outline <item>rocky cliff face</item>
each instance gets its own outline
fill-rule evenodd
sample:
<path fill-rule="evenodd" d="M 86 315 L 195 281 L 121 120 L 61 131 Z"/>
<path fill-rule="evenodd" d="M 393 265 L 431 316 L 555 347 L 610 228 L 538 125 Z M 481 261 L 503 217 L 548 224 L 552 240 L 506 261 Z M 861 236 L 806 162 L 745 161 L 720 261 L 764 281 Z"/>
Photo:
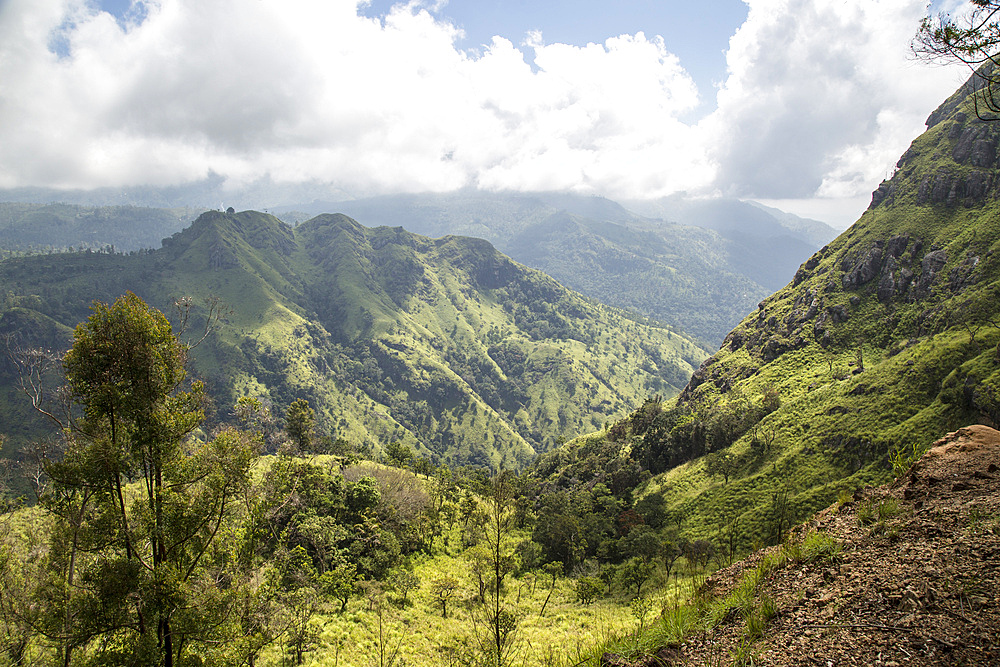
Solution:
<path fill-rule="evenodd" d="M 910 199 L 920 206 L 944 205 L 949 206 L 977 207 L 997 199 L 1000 180 L 1000 128 L 997 123 L 981 119 L 969 105 L 967 97 L 971 89 L 971 79 L 929 116 L 927 121 L 928 133 L 922 137 L 927 142 L 917 142 L 897 161 L 896 174 L 908 182 L 904 185 L 895 177 L 880 184 L 873 194 L 871 208 Z"/>
<path fill-rule="evenodd" d="M 949 326 L 962 326 L 963 312 L 959 304 L 971 297 L 969 290 L 976 285 L 990 293 L 997 278 L 996 224 L 991 220 L 1000 195 L 1000 124 L 981 121 L 971 110 L 965 85 L 928 118 L 928 131 L 916 140 L 900 159 L 894 176 L 875 191 L 868 211 L 851 229 L 813 255 L 799 269 L 790 285 L 760 303 L 757 310 L 726 337 L 721 350 L 730 353 L 743 350 L 760 365 L 774 362 L 787 352 L 805 349 L 815 340 L 824 349 L 879 342 L 881 348 L 894 338 L 914 338 L 936 333 Z M 710 381 L 724 392 L 737 381 L 758 371 L 745 365 L 737 369 L 718 364 L 725 354 L 708 359 L 682 394 L 682 400 L 693 398 L 695 390 Z"/>

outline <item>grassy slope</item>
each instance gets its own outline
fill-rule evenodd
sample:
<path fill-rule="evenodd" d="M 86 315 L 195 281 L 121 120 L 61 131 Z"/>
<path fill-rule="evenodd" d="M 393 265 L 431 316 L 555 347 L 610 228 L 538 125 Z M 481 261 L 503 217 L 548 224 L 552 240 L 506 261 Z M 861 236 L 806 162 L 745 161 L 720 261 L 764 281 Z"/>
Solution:
<path fill-rule="evenodd" d="M 769 451 L 758 455 L 751 450 L 752 431 L 727 448 L 739 461 L 738 471 L 726 484 L 721 476 L 707 474 L 705 456 L 654 477 L 638 495 L 662 494 L 687 536 L 718 539 L 733 529 L 744 549 L 766 537 L 779 512 L 783 493 L 787 493 L 791 517 L 802 518 L 830 504 L 840 492 L 887 480 L 892 474 L 891 456 L 921 450 L 942 434 L 968 423 L 995 420 L 1000 392 L 1000 327 L 982 326 L 972 342 L 966 323 L 976 322 L 977 312 L 996 319 L 1000 273 L 1000 207 L 992 189 L 986 197 L 968 197 L 973 171 L 995 183 L 998 173 L 995 162 L 956 162 L 960 144 L 972 133 L 988 156 L 995 154 L 1000 128 L 968 120 L 975 115 L 968 112 L 937 123 L 918 139 L 900 162 L 898 173 L 880 190 L 888 195 L 847 231 L 803 266 L 794 282 L 772 296 L 738 326 L 715 355 L 698 372 L 679 400 L 704 416 L 741 395 L 756 401 L 768 387 L 777 389 L 783 405 L 759 424 L 758 436 L 774 438 Z M 880 302 L 876 289 L 889 271 L 884 258 L 872 281 L 845 288 L 843 281 L 879 242 L 887 249 L 891 237 L 910 236 L 893 272 L 898 286 L 903 267 L 914 273 L 913 284 L 927 271 L 922 261 L 932 250 L 944 250 L 947 260 L 926 292 L 900 291 L 890 300 Z M 838 306 L 849 316 L 846 322 L 835 322 L 832 314 Z M 934 201 L 933 186 L 943 180 L 942 201 Z M 945 199 L 951 189 L 959 192 L 957 202 Z M 859 349 L 865 371 L 856 373 Z M 953 99 L 942 108 L 956 110 Z M 817 311 L 808 312 L 815 299 Z"/>
<path fill-rule="evenodd" d="M 279 415 L 294 398 L 307 397 L 331 432 L 376 449 L 393 439 L 405 442 L 422 454 L 453 462 L 517 467 L 572 433 L 600 428 L 606 420 L 619 418 L 649 394 L 674 394 L 707 353 L 670 330 L 647 325 L 567 291 L 550 278 L 512 262 L 483 241 L 459 237 L 431 240 L 394 228 L 368 229 L 343 216 L 321 216 L 293 230 L 274 218 L 253 211 L 230 215 L 211 211 L 166 242 L 162 250 L 133 256 L 82 253 L 10 259 L 0 264 L 3 282 L 10 290 L 0 329 L 27 334 L 30 342 L 43 345 L 22 323 L 45 318 L 60 332 L 44 344 L 55 349 L 67 346 L 69 328 L 86 317 L 91 299 L 112 300 L 129 288 L 157 307 L 169 312 L 172 297 L 193 296 L 192 339 L 204 318 L 203 297 L 216 296 L 232 309 L 226 325 L 194 350 L 196 372 L 207 380 L 222 417 L 236 396 L 247 394 L 270 399 Z M 6 368 L 5 388 L 13 383 L 12 369 Z M 20 408 L 5 407 L 5 418 Z"/>
<path fill-rule="evenodd" d="M 819 245 L 805 239 L 809 235 L 783 227 L 773 215 L 749 205 L 731 202 L 700 208 L 691 217 L 711 216 L 713 222 L 744 230 L 734 235 L 693 226 L 643 218 L 604 198 L 568 195 L 461 192 L 444 194 L 401 195 L 317 205 L 306 210 L 341 211 L 368 225 L 402 225 L 412 231 L 434 237 L 452 233 L 485 238 L 515 260 L 544 271 L 572 289 L 612 305 L 635 310 L 716 345 L 745 312 L 791 275 L 795 265 Z M 676 221 L 653 208 L 649 214 Z M 743 233 L 751 222 L 755 227 L 749 235 Z"/>

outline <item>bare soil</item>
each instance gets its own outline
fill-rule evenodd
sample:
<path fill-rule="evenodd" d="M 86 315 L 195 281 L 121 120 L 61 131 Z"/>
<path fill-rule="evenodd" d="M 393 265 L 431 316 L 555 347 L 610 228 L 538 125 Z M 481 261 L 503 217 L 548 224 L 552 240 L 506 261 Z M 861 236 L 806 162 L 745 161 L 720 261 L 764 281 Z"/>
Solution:
<path fill-rule="evenodd" d="M 784 567 L 773 571 L 759 590 L 775 599 L 777 612 L 752 648 L 753 664 L 781 667 L 816 665 L 827 667 L 846 665 L 955 665 L 1000 666 L 1000 432 L 984 426 L 970 426 L 944 436 L 893 485 L 859 490 L 850 502 L 830 507 L 796 530 L 802 535 L 816 529 L 841 542 L 843 549 L 834 559 Z M 728 665 L 740 644 L 744 623 L 738 614 L 729 614 L 717 628 L 662 651 L 642 664 Z M 759 552 L 744 561 L 715 573 L 706 584 L 713 595 L 724 596 L 735 586 L 744 570 L 755 567 L 764 552 Z M 880 521 L 860 522 L 858 516 L 888 498 L 897 500 L 899 512 Z"/>

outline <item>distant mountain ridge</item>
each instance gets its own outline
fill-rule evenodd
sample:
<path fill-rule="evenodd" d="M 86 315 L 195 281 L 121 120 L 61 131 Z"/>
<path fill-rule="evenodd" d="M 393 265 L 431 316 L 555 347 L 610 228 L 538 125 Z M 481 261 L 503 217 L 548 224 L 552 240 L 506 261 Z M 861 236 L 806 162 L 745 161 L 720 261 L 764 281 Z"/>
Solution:
<path fill-rule="evenodd" d="M 394 195 L 336 202 L 322 201 L 274 209 L 280 217 L 293 221 L 323 212 L 343 212 L 368 225 L 398 225 L 427 236 L 461 234 L 485 238 L 516 260 L 548 273 L 568 286 L 609 304 L 631 309 L 717 344 L 747 310 L 788 280 L 803 260 L 836 234 L 829 226 L 735 200 L 696 201 L 677 197 L 651 202 L 615 202 L 605 198 L 556 193 L 492 193 L 464 191 L 455 193 Z"/>
<path fill-rule="evenodd" d="M 173 297 L 192 296 L 194 324 L 205 315 L 202 298 L 217 297 L 233 309 L 227 323 L 194 351 L 194 370 L 207 381 L 218 411 L 229 411 L 238 395 L 258 396 L 270 402 L 279 416 L 295 398 L 307 398 L 330 433 L 376 450 L 397 439 L 436 461 L 518 468 L 562 439 L 624 415 L 649 394 L 674 395 L 708 352 L 676 332 L 650 325 L 567 290 L 547 276 L 508 259 L 483 240 L 454 236 L 430 239 L 393 227 L 367 228 L 342 215 L 321 215 L 293 229 L 270 215 L 251 211 L 229 214 L 209 210 L 187 228 L 164 240 L 163 249 L 130 255 L 82 252 L 14 258 L 0 262 L 0 280 L 8 293 L 0 315 L 0 333 L 18 335 L 25 344 L 65 349 L 71 327 L 86 317 L 92 299 L 111 301 L 128 289 L 168 313 Z M 27 422 L 25 401 L 17 398 L 11 368 L 5 369 L 3 422 L 9 430 Z"/>
<path fill-rule="evenodd" d="M 38 252 L 80 249 L 132 251 L 142 248 L 159 248 L 162 239 L 190 224 L 203 209 L 194 209 L 185 207 L 169 209 L 128 206 L 83 206 L 55 203 L 44 204 L 8 202 L 0 202 L 0 248 L 17 251 L 31 251 Z"/>

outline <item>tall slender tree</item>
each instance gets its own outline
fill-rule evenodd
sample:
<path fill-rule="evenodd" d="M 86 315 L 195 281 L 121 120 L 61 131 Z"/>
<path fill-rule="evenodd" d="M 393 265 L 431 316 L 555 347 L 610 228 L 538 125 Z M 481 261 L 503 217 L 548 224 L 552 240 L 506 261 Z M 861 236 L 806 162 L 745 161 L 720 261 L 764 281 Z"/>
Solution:
<path fill-rule="evenodd" d="M 168 319 L 130 292 L 110 305 L 95 302 L 91 317 L 76 328 L 73 346 L 63 360 L 69 392 L 82 414 L 67 431 L 68 444 L 64 459 L 47 465 L 52 484 L 45 501 L 60 520 L 61 548 L 52 550 L 62 586 L 53 598 L 49 634 L 59 639 L 62 664 L 70 665 L 72 650 L 101 640 L 103 662 L 171 666 L 202 642 L 214 640 L 230 593 L 217 583 L 221 576 L 211 559 L 215 539 L 248 475 L 259 445 L 253 436 L 229 429 L 207 442 L 191 437 L 203 420 L 203 385 L 194 382 L 184 391 L 186 346 L 173 335 Z"/>
<path fill-rule="evenodd" d="M 484 576 L 480 599 L 473 616 L 483 664 L 492 667 L 503 667 L 512 663 L 515 656 L 517 620 L 506 599 L 506 580 L 516 569 L 516 551 L 513 536 L 513 512 L 515 491 L 513 474 L 501 470 L 495 474 L 489 485 L 482 521 L 482 537 L 479 547 L 479 566 Z"/>

